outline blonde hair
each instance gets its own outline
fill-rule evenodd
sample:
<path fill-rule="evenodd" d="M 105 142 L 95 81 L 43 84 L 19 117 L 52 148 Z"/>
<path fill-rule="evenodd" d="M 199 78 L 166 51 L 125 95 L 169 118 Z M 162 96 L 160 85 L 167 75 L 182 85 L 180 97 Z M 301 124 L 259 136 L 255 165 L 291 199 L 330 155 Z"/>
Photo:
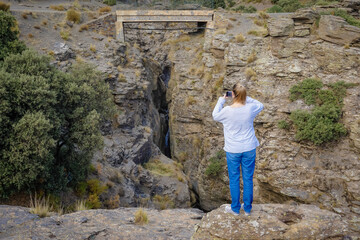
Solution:
<path fill-rule="evenodd" d="M 246 100 L 246 88 L 242 85 L 240 83 L 236 83 L 233 87 L 234 99 L 233 101 L 235 102 L 239 102 L 243 104 L 245 104 Z"/>

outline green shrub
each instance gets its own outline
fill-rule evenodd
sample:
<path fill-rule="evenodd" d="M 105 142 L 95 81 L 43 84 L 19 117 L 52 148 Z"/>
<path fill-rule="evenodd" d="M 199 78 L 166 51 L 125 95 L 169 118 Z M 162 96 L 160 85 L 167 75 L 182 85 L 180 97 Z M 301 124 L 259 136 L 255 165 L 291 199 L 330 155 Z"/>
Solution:
<path fill-rule="evenodd" d="M 266 11 L 269 13 L 280 13 L 284 12 L 283 8 L 277 5 L 275 5 L 273 6 Z"/>
<path fill-rule="evenodd" d="M 323 85 L 321 81 L 321 80 L 309 78 L 310 79 L 306 79 L 300 83 L 291 87 L 290 92 L 290 100 L 294 101 L 300 98 L 304 99 L 305 103 L 309 105 L 311 104 L 315 104 L 316 98 L 320 89 L 321 89 Z"/>
<path fill-rule="evenodd" d="M 14 191 L 36 187 L 51 191 L 61 191 L 68 187 L 75 187 L 78 182 L 85 180 L 89 167 L 90 160 L 94 152 L 102 146 L 102 138 L 99 128 L 104 119 L 113 115 L 114 107 L 111 93 L 108 86 L 104 80 L 105 76 L 93 67 L 84 63 L 75 64 L 68 73 L 64 73 L 50 65 L 50 57 L 40 55 L 34 51 L 26 50 L 22 54 L 12 55 L 5 58 L 0 67 L 0 139 L 0 196 L 7 196 Z"/>
<path fill-rule="evenodd" d="M 233 0 L 228 0 L 227 3 L 228 7 L 231 8 L 237 3 Z"/>
<path fill-rule="evenodd" d="M 316 79 L 307 79 L 302 82 L 294 86 L 290 90 L 290 99 L 293 100 L 300 98 L 304 99 L 306 104 L 314 104 L 315 106 L 311 112 L 300 110 L 295 111 L 291 113 L 290 117 L 294 124 L 297 130 L 296 135 L 296 140 L 308 140 L 317 145 L 337 139 L 346 134 L 346 129 L 343 124 L 339 123 L 341 116 L 341 110 L 343 103 L 343 97 L 345 97 L 347 88 L 354 86 L 353 84 L 348 84 L 342 81 L 337 82 L 333 84 L 328 85 L 328 89 L 321 89 L 323 85 L 321 81 Z"/>
<path fill-rule="evenodd" d="M 108 5 L 111 6 L 116 5 L 116 0 L 104 0 L 103 3 Z"/>
<path fill-rule="evenodd" d="M 270 8 L 269 8 L 267 12 L 271 13 L 278 12 L 294 12 L 299 9 L 303 7 L 305 7 L 297 0 L 278 0 L 273 2 L 277 4 L 275 5 Z"/>
<path fill-rule="evenodd" d="M 286 121 L 284 120 L 282 120 L 278 122 L 278 127 L 281 129 L 289 129 L 290 128 L 290 124 Z"/>
<path fill-rule="evenodd" d="M 233 10 L 237 12 L 248 13 L 254 13 L 258 10 L 256 8 L 252 6 L 247 6 L 241 5 L 237 7 Z"/>
<path fill-rule="evenodd" d="M 221 150 L 217 152 L 215 156 L 209 159 L 210 163 L 208 167 L 206 168 L 205 173 L 207 176 L 212 177 L 216 177 L 222 172 L 224 167 L 226 164 L 226 155 L 224 151 L 222 150 Z"/>
<path fill-rule="evenodd" d="M 17 24 L 16 20 L 14 16 L 12 16 L 10 12 L 0 11 L 0 61 L 1 61 L 7 56 L 12 53 L 17 54 L 15 53 L 20 53 L 26 49 L 26 47 L 24 43 L 18 40 L 18 37 L 19 33 Z"/>

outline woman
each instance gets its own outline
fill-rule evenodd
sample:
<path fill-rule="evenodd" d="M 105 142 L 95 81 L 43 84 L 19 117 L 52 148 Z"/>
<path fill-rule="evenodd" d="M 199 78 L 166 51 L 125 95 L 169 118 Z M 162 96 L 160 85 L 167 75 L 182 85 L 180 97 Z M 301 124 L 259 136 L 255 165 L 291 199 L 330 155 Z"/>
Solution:
<path fill-rule="evenodd" d="M 255 166 L 256 148 L 259 144 L 254 132 L 253 121 L 257 114 L 261 112 L 263 108 L 263 104 L 260 102 L 247 96 L 245 87 L 238 83 L 233 86 L 232 94 L 233 100 L 233 104 L 224 108 L 222 107 L 226 100 L 226 94 L 222 97 L 220 97 L 213 111 L 212 115 L 214 120 L 222 123 L 224 127 L 224 131 L 225 145 L 224 149 L 226 154 L 230 184 L 230 190 L 232 202 L 230 206 L 226 206 L 225 211 L 234 215 L 238 215 L 241 207 L 240 202 L 240 186 L 239 182 L 240 176 L 240 165 L 241 169 L 243 182 L 243 206 L 245 215 L 249 216 L 252 208 L 253 194 L 253 177 Z"/>

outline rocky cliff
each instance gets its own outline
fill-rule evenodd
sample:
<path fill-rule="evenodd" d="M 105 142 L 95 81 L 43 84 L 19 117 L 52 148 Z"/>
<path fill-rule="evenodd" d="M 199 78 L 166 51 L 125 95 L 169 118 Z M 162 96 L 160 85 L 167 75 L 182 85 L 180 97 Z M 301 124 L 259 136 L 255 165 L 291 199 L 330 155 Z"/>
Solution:
<path fill-rule="evenodd" d="M 281 120 L 289 120 L 289 114 L 296 109 L 308 109 L 302 100 L 289 101 L 289 88 L 307 78 L 319 78 L 327 85 L 341 80 L 347 83 L 359 84 L 360 50 L 357 46 L 360 35 L 353 27 L 333 16 L 321 16 L 310 10 L 304 10 L 292 15 L 242 15 L 217 13 L 217 30 L 202 37 L 193 37 L 188 41 L 178 42 L 176 46 L 170 49 L 169 57 L 173 63 L 171 79 L 169 85 L 168 99 L 170 107 L 170 129 L 172 157 L 183 163 L 185 173 L 189 176 L 192 190 L 197 194 L 200 205 L 203 209 L 211 210 L 230 200 L 225 163 L 221 172 L 215 177 L 205 173 L 212 159 L 223 146 L 222 126 L 212 120 L 211 113 L 217 98 L 232 87 L 238 81 L 248 88 L 248 94 L 264 103 L 264 110 L 255 120 L 256 133 L 261 145 L 258 149 L 255 178 L 255 201 L 261 203 L 283 203 L 293 200 L 302 203 L 312 203 L 329 210 L 345 215 L 354 221 L 353 229 L 359 232 L 359 149 L 359 85 L 347 90 L 341 121 L 348 130 L 348 135 L 337 141 L 317 146 L 309 142 L 296 140 L 294 126 L 288 130 L 280 129 L 277 123 Z M 331 24 L 332 20 L 339 24 Z"/>

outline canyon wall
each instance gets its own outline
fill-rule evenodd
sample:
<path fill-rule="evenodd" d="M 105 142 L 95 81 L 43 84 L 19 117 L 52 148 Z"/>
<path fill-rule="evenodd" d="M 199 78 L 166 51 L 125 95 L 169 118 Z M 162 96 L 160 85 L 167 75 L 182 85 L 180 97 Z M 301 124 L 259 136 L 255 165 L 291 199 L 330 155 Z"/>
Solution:
<path fill-rule="evenodd" d="M 318 27 L 316 21 L 320 16 L 313 12 L 306 10 L 293 15 L 271 15 L 270 17 L 258 15 L 216 14 L 216 31 L 188 38 L 181 37 L 169 47 L 169 58 L 173 64 L 167 97 L 170 111 L 170 129 L 172 158 L 184 165 L 184 171 L 190 178 L 190 187 L 196 194 L 201 208 L 211 210 L 230 200 L 226 165 L 216 177 L 205 173 L 212 159 L 223 148 L 223 133 L 221 124 L 213 122 L 211 114 L 217 99 L 238 82 L 247 87 L 248 95 L 264 103 L 264 110 L 255 120 L 256 134 L 260 142 L 257 152 L 254 201 L 260 203 L 283 203 L 291 201 L 315 204 L 321 207 L 358 220 L 360 212 L 360 185 L 359 137 L 360 85 L 347 89 L 341 121 L 349 131 L 346 137 L 318 146 L 310 142 L 296 140 L 294 126 L 288 130 L 280 129 L 277 124 L 281 120 L 289 120 L 290 113 L 297 109 L 310 109 L 301 99 L 293 102 L 289 100 L 289 88 L 307 78 L 319 78 L 327 85 L 338 81 L 359 84 L 360 58 L 358 44 L 359 34 L 352 30 L 347 31 L 353 38 L 344 37 L 343 41 L 339 40 L 345 33 L 335 33 L 326 28 L 326 22 L 338 19 L 332 16 L 322 17 Z M 343 22 L 340 29 L 353 28 Z M 267 25 L 259 26 L 259 22 L 263 21 Z M 323 31 L 328 31 L 324 36 Z"/>

